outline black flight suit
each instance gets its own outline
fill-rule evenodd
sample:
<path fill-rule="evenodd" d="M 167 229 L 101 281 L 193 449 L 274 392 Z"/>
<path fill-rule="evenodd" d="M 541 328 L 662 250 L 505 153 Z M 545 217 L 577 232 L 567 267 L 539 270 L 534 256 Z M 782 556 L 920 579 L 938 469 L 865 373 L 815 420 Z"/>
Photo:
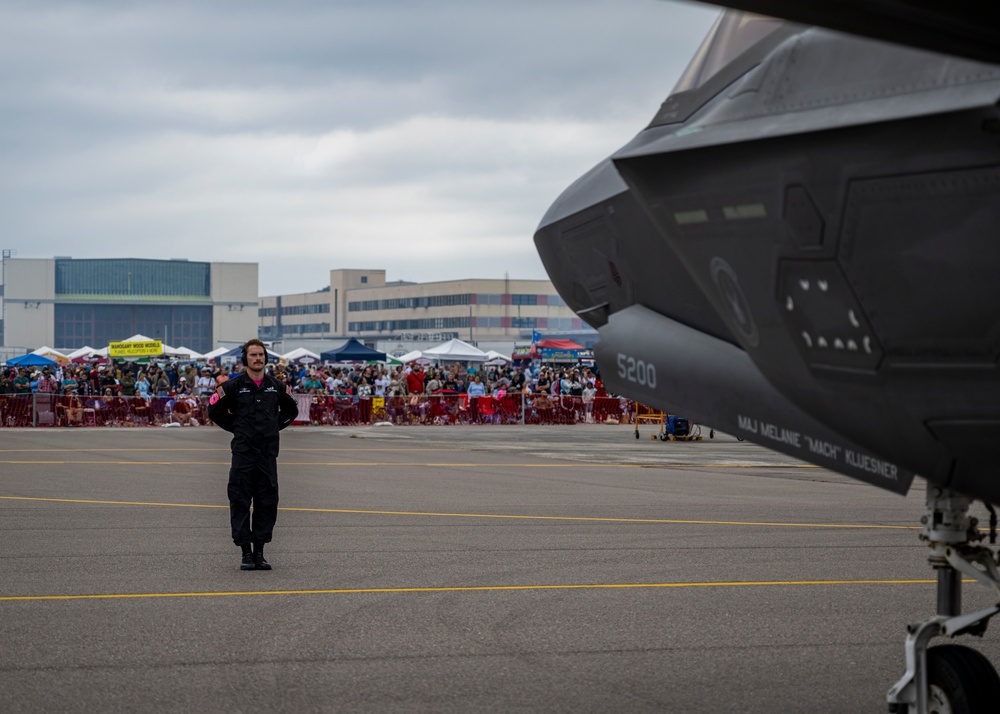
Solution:
<path fill-rule="evenodd" d="M 279 451 L 279 431 L 293 422 L 298 414 L 297 402 L 287 392 L 284 384 L 266 373 L 259 387 L 244 371 L 238 376 L 223 383 L 216 391 L 220 399 L 209 406 L 209 417 L 221 427 L 234 434 L 231 442 L 232 458 L 228 487 L 233 541 L 237 546 L 271 542 L 278 504 L 277 459 Z M 251 503 L 253 507 L 253 520 L 251 525 Z"/>

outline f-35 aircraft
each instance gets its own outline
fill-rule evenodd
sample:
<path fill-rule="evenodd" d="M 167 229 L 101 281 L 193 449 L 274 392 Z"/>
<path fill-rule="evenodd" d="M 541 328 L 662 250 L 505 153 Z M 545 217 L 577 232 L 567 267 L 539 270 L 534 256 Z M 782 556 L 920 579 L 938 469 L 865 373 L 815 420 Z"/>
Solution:
<path fill-rule="evenodd" d="M 722 14 L 647 128 L 569 187 L 546 213 L 534 238 L 545 267 L 565 302 L 600 333 L 597 358 L 609 389 L 897 493 L 906 493 L 916 473 L 928 481 L 928 511 L 921 532 L 938 578 L 938 614 L 911 628 L 905 647 L 906 671 L 886 697 L 891 712 L 1000 710 L 1000 678 L 985 657 L 970 648 L 951 645 L 927 648 L 933 637 L 983 633 L 1000 606 L 962 615 L 961 579 L 971 577 L 1000 595 L 999 563 L 968 509 L 978 499 L 991 512 L 1000 499 L 1000 43 L 998 23 L 979 3 L 936 4 L 925 0 L 824 1 L 733 0 Z M 747 9 L 794 18 L 794 22 L 748 13 Z"/>

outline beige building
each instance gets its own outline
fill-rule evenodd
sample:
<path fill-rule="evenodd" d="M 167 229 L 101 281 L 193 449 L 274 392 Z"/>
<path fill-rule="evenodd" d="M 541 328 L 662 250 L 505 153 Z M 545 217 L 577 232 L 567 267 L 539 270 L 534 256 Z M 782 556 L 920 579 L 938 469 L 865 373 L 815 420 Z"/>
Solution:
<path fill-rule="evenodd" d="M 61 349 L 74 349 L 87 345 L 98 348 L 139 333 L 177 347 L 183 346 L 205 353 L 221 342 L 241 342 L 257 332 L 258 267 L 257 263 L 213 263 L 182 260 L 114 259 L 76 259 L 61 257 L 46 259 L 5 258 L 3 268 L 3 345 L 31 349 L 46 345 Z"/>
<path fill-rule="evenodd" d="M 529 339 L 533 330 L 545 335 L 595 334 L 565 305 L 549 280 L 475 279 L 424 283 L 386 282 L 384 270 L 352 270 L 331 270 L 330 286 L 318 291 L 260 298 L 259 336 L 266 340 L 287 340 L 297 338 L 341 338 L 354 337 L 368 341 L 393 340 L 404 342 L 438 342 L 454 337 L 473 342 L 508 342 Z"/>

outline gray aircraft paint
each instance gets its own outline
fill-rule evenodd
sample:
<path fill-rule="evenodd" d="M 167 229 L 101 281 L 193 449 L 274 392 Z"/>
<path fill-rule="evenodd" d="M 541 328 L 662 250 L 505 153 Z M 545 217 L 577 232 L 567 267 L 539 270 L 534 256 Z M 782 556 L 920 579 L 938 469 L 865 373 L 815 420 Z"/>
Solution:
<path fill-rule="evenodd" d="M 544 218 L 534 238 L 544 264 L 565 302 L 602 333 L 597 352 L 604 379 L 619 393 L 661 407 L 877 485 L 904 492 L 914 473 L 973 496 L 1000 503 L 1000 368 L 1000 109 L 1000 66 L 787 23 L 731 62 L 703 85 L 670 96 L 644 131 L 562 194 Z M 618 378 L 618 354 L 655 366 L 656 386 Z M 698 346 L 696 357 L 683 351 L 677 342 Z"/>
<path fill-rule="evenodd" d="M 780 452 L 805 460 L 897 493 L 906 494 L 914 474 L 903 467 L 876 456 L 829 429 L 789 402 L 766 381 L 745 351 L 637 305 L 615 313 L 600 331 L 600 340 L 594 349 L 602 369 L 602 379 L 612 392 L 632 394 L 644 404 L 688 417 Z"/>

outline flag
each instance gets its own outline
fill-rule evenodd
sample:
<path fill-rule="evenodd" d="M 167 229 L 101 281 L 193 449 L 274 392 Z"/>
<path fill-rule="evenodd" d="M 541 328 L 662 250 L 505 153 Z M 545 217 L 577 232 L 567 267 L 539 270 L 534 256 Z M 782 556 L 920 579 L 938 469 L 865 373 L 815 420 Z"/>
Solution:
<path fill-rule="evenodd" d="M 537 331 L 532 330 L 531 339 L 532 344 L 534 344 L 540 341 L 541 341 L 542 335 Z"/>

